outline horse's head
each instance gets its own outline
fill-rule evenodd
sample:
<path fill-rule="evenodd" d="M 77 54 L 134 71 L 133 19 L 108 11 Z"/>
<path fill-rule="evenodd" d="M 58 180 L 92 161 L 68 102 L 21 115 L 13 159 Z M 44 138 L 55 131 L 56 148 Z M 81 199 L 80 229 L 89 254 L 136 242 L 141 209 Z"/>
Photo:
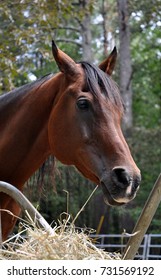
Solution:
<path fill-rule="evenodd" d="M 61 73 L 56 75 L 58 91 L 55 100 L 49 123 L 49 141 L 52 152 L 59 160 L 66 164 L 73 164 L 85 177 L 102 186 L 105 202 L 111 205 L 121 205 L 128 202 L 134 198 L 139 187 L 140 181 L 140 172 L 135 163 L 132 157 L 129 149 L 121 130 L 121 120 L 123 113 L 123 106 L 117 86 L 110 76 L 114 67 L 116 56 L 116 50 L 115 48 L 108 58 L 100 64 L 99 68 L 85 62 L 77 64 L 68 56 L 63 52 L 57 48 L 53 41 L 53 54 Z"/>

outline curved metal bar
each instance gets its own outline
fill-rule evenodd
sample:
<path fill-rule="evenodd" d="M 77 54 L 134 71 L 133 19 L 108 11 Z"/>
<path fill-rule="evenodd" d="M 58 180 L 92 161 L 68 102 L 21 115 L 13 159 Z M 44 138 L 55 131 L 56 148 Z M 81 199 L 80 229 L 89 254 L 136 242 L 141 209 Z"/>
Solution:
<path fill-rule="evenodd" d="M 8 195 L 14 199 L 19 205 L 24 212 L 27 211 L 32 219 L 36 221 L 40 227 L 44 229 L 51 234 L 55 233 L 54 232 L 54 230 L 52 228 L 42 216 L 35 208 L 31 203 L 24 195 L 22 192 L 12 185 L 8 183 L 1 181 L 0 182 L 0 192 L 2 192 Z"/>

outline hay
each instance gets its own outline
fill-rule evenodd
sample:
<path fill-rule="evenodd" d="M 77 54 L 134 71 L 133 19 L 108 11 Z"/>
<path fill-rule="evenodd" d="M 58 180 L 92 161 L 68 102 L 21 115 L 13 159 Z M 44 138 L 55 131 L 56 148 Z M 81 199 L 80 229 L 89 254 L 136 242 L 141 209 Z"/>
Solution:
<path fill-rule="evenodd" d="M 71 216 L 67 213 L 62 213 L 58 221 L 58 225 L 55 225 L 55 227 L 49 231 L 45 230 L 39 228 L 37 222 L 33 221 L 31 217 L 27 211 L 25 211 L 27 220 L 21 220 L 19 233 L 14 236 L 8 240 L 2 243 L 2 245 L 0 248 L 0 260 L 108 260 L 121 259 L 120 254 L 106 252 L 102 249 L 98 249 L 96 246 L 97 241 L 90 238 L 90 233 L 93 233 L 93 231 L 86 228 L 82 229 L 75 226 L 75 222 L 83 210 L 98 187 L 97 185 L 75 217 L 71 223 Z M 6 209 L 10 215 L 14 215 L 7 210 Z"/>
<path fill-rule="evenodd" d="M 39 228 L 32 221 L 32 225 L 26 224 L 23 223 L 23 230 L 18 234 L 14 238 L 11 238 L 8 242 L 4 242 L 1 250 L 0 248 L 0 259 L 3 260 L 68 260 L 107 260 L 120 259 L 119 254 L 107 253 L 102 249 L 98 249 L 92 242 L 90 235 L 91 231 L 84 229 L 80 229 L 75 227 L 73 223 L 69 223 L 70 218 L 68 214 L 66 214 L 66 218 L 62 220 L 64 221 L 59 221 L 59 225 L 54 227 L 54 233 L 50 234 Z M 23 237 L 25 232 L 26 237 Z"/>

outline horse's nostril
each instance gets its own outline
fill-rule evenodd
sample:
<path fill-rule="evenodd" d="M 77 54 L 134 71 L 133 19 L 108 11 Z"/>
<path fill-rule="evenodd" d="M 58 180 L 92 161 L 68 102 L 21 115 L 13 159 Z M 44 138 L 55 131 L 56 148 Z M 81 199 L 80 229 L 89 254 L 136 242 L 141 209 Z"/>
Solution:
<path fill-rule="evenodd" d="M 139 186 L 141 182 L 141 176 L 137 176 L 134 181 L 133 186 L 135 190 L 138 189 Z"/>
<path fill-rule="evenodd" d="M 132 181 L 131 177 L 130 176 L 126 170 L 123 168 L 121 167 L 117 167 L 113 169 L 112 172 L 112 179 L 115 184 L 121 187 L 125 188 L 129 186 L 131 181 Z"/>

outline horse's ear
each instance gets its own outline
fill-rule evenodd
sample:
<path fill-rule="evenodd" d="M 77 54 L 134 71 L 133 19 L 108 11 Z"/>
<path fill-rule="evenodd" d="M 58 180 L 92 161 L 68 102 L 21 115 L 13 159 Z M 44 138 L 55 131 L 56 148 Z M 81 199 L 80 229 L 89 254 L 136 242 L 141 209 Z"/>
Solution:
<path fill-rule="evenodd" d="M 52 52 L 56 62 L 61 72 L 66 73 L 64 74 L 72 75 L 72 76 L 77 73 L 78 73 L 77 68 L 77 64 L 66 54 L 58 48 L 57 47 L 54 41 L 52 39 Z"/>
<path fill-rule="evenodd" d="M 111 75 L 114 69 L 116 61 L 117 55 L 117 50 L 115 46 L 113 50 L 110 54 L 99 66 L 100 69 L 110 75 Z"/>

